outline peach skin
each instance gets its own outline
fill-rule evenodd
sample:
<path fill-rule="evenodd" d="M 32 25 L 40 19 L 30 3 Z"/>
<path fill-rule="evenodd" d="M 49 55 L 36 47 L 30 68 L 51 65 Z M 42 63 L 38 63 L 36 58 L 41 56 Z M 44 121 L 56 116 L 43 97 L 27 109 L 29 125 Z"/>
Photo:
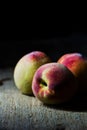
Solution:
<path fill-rule="evenodd" d="M 63 65 L 59 63 L 47 63 L 47 64 L 40 66 L 35 73 L 34 78 L 33 76 L 32 86 L 32 90 L 35 96 L 36 97 L 45 104 L 55 104 L 62 103 L 68 101 L 74 96 L 76 92 L 78 87 L 77 82 L 75 77 L 69 69 Z"/>
<path fill-rule="evenodd" d="M 60 57 L 57 62 L 62 64 L 66 66 L 76 77 L 78 81 L 79 87 L 79 91 L 83 91 L 83 92 L 87 91 L 87 59 L 80 53 L 67 53 L 69 54 L 65 54 Z"/>
<path fill-rule="evenodd" d="M 32 81 L 35 71 L 42 65 L 46 63 L 47 63 L 51 62 L 50 58 L 43 52 L 39 51 L 35 51 L 31 52 L 25 55 L 19 60 L 14 69 L 14 81 L 16 86 L 21 92 L 21 93 L 29 95 L 33 95 L 31 85 L 32 87 Z"/>

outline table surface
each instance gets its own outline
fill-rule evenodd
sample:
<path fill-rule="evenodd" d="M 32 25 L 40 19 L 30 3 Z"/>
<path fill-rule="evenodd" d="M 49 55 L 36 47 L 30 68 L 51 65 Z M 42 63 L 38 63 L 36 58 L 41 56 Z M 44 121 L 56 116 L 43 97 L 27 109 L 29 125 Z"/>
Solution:
<path fill-rule="evenodd" d="M 78 96 L 78 97 L 69 102 L 64 104 L 60 104 L 56 106 L 47 106 L 45 105 L 33 96 L 29 96 L 21 94 L 14 84 L 13 75 L 14 68 L 3 68 L 5 69 L 0 69 L 0 130 L 87 130 L 87 94 Z"/>

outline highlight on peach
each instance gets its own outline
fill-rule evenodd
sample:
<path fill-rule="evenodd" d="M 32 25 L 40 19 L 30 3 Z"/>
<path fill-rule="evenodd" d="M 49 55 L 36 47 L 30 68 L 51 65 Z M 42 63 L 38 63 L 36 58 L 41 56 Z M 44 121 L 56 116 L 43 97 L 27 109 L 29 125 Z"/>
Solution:
<path fill-rule="evenodd" d="M 44 103 L 47 104 L 56 104 L 64 102 L 70 100 L 77 90 L 77 82 L 74 76 L 68 68 L 61 64 L 57 63 L 49 63 L 44 65 L 43 65 L 37 69 L 37 71 L 35 73 L 32 84 L 32 89 L 35 96 Z"/>
<path fill-rule="evenodd" d="M 87 91 L 87 58 L 85 57 L 80 53 L 74 53 L 76 52 L 72 53 L 68 53 L 63 55 L 59 58 L 57 62 L 62 64 L 66 66 L 74 75 L 77 79 L 79 87 L 78 86 L 80 92 L 81 91 Z"/>
<path fill-rule="evenodd" d="M 25 55 L 21 58 L 19 60 L 15 66 L 14 71 L 14 81 L 16 86 L 20 91 L 22 93 L 28 95 L 33 95 L 32 88 L 32 81 L 34 74 L 37 69 L 38 68 L 42 65 L 46 63 L 51 62 L 51 60 L 44 52 L 38 51 L 35 51 L 31 52 Z"/>

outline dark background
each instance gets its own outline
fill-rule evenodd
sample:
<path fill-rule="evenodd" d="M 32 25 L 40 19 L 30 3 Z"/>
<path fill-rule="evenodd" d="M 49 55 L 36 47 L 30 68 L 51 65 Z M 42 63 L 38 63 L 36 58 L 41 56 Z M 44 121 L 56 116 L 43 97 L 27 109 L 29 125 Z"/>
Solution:
<path fill-rule="evenodd" d="M 73 24 L 69 25 L 60 25 L 55 28 L 55 27 L 50 29 L 46 28 L 42 27 L 44 28 L 39 27 L 39 29 L 35 28 L 25 33 L 19 32 L 13 33 L 17 35 L 14 35 L 14 38 L 11 31 L 10 35 L 7 32 L 7 36 L 5 33 L 6 38 L 0 39 L 0 67 L 4 67 L 15 66 L 15 65 L 22 56 L 32 51 L 39 50 L 39 51 L 43 51 L 48 55 L 51 57 L 52 61 L 57 61 L 60 56 L 66 53 L 75 52 L 79 52 L 86 56 L 87 56 L 87 25 L 81 24 Z M 8 37 L 9 35 L 10 37 Z"/>

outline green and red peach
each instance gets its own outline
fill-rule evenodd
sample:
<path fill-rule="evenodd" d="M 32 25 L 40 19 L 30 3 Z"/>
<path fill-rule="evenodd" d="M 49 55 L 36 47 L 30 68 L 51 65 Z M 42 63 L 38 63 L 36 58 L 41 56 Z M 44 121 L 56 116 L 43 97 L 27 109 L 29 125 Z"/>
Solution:
<path fill-rule="evenodd" d="M 76 77 L 78 81 L 79 86 L 79 90 L 81 91 L 85 91 L 86 90 L 87 92 L 87 59 L 80 53 L 67 53 L 69 54 L 65 54 L 60 57 L 57 62 L 62 64 L 66 66 Z"/>
<path fill-rule="evenodd" d="M 58 63 L 47 63 L 47 64 L 40 66 L 35 73 L 33 78 L 32 85 L 32 90 L 35 96 L 36 97 L 41 101 L 46 104 L 55 104 L 62 103 L 66 101 L 69 101 L 75 94 L 77 90 L 78 86 L 77 87 L 77 82 L 75 77 L 69 69 L 63 65 Z"/>
<path fill-rule="evenodd" d="M 24 94 L 30 95 L 34 94 L 32 92 L 32 87 L 31 89 L 32 84 L 32 80 L 35 72 L 40 66 L 46 63 L 47 63 L 51 62 L 50 58 L 43 52 L 39 51 L 35 51 L 31 52 L 23 56 L 18 62 L 15 67 L 14 72 L 14 81 L 17 88 Z"/>

